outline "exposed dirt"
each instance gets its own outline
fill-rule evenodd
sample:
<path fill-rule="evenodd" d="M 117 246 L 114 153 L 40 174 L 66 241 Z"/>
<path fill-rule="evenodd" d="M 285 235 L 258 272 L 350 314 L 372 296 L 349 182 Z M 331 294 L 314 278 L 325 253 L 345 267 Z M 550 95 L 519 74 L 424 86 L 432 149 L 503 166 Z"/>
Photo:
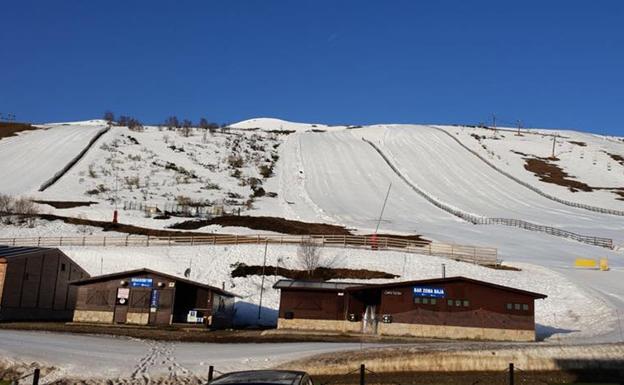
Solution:
<path fill-rule="evenodd" d="M 578 141 L 568 141 L 569 143 L 574 144 L 581 147 L 585 147 L 588 145 L 584 142 Z"/>
<path fill-rule="evenodd" d="M 44 204 L 49 205 L 57 209 L 65 209 L 78 207 L 89 206 L 99 203 L 98 202 L 88 201 L 56 201 L 36 200 L 32 201 L 39 204 Z"/>
<path fill-rule="evenodd" d="M 605 151 L 606 154 L 610 156 L 613 160 L 617 162 L 621 165 L 624 166 L 624 157 L 620 155 L 611 153 Z"/>
<path fill-rule="evenodd" d="M 297 235 L 353 235 L 350 231 L 342 226 L 318 223 L 311 223 L 285 219 L 276 217 L 257 216 L 224 216 L 206 220 L 192 220 L 181 222 L 170 226 L 168 228 L 189 230 L 198 229 L 210 225 L 214 225 L 244 227 L 257 230 L 271 231 L 279 233 Z"/>
<path fill-rule="evenodd" d="M 547 160 L 532 158 L 525 158 L 525 169 L 535 174 L 541 181 L 566 187 L 573 192 L 581 191 L 590 192 L 594 190 L 593 188 L 585 183 L 570 178 L 570 175 L 561 169 L 558 165 L 554 164 Z"/>
<path fill-rule="evenodd" d="M 551 162 L 559 159 L 536 158 L 525 157 L 525 169 L 535 174 L 541 181 L 566 187 L 572 192 L 584 191 L 585 192 L 591 192 L 597 190 L 607 190 L 619 196 L 615 199 L 624 201 L 624 187 L 601 187 L 591 186 L 585 183 L 571 178 L 575 178 L 564 171 L 557 165 Z M 518 152 L 512 151 L 523 155 L 527 155 Z"/>
<path fill-rule="evenodd" d="M 304 279 L 318 281 L 325 281 L 333 279 L 390 279 L 397 278 L 400 276 L 380 271 L 376 271 L 361 269 L 335 268 L 319 267 L 312 271 L 311 273 L 305 270 L 288 269 L 283 267 L 269 266 L 264 267 L 260 265 L 253 265 L 249 266 L 243 263 L 238 263 L 232 271 L 230 275 L 234 278 L 239 277 L 246 277 L 252 275 L 263 276 L 263 270 L 265 275 L 277 275 L 292 279 Z"/>
<path fill-rule="evenodd" d="M 18 133 L 23 131 L 34 130 L 42 129 L 43 128 L 36 127 L 26 123 L 8 122 L 0 122 L 0 139 L 12 136 L 14 136 Z"/>
<path fill-rule="evenodd" d="M 423 247 L 431 243 L 431 240 L 424 238 L 420 235 L 403 235 L 389 234 L 377 233 L 377 236 L 382 237 L 391 237 L 393 238 L 400 239 L 408 241 L 413 241 L 417 242 L 422 243 Z M 367 234 L 367 236 L 371 236 L 374 234 Z"/>

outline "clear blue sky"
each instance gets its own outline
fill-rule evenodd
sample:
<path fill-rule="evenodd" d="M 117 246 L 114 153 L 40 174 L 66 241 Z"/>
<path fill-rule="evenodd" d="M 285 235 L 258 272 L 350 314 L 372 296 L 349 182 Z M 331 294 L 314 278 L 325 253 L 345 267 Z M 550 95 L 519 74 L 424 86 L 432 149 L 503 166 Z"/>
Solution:
<path fill-rule="evenodd" d="M 475 123 L 491 120 L 492 112 L 509 125 L 519 119 L 534 127 L 561 127 L 624 135 L 624 1 L 363 1 L 273 1 L 269 0 L 177 1 L 52 1 L 4 0 L 0 6 L 0 112 L 16 113 L 18 120 L 40 122 L 98 118 L 107 108 L 118 114 L 131 114 L 145 122 L 156 123 L 173 114 L 196 121 L 200 116 L 222 123 L 269 115 L 295 121 L 363 124 L 384 122 Z"/>

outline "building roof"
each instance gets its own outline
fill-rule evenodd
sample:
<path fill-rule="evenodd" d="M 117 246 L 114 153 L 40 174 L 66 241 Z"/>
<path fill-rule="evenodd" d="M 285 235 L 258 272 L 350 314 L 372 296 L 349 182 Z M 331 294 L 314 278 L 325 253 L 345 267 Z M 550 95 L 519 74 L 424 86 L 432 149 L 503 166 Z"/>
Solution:
<path fill-rule="evenodd" d="M 405 286 L 441 284 L 455 282 L 467 282 L 500 290 L 512 292 L 529 296 L 538 299 L 542 299 L 547 297 L 546 295 L 510 287 L 487 282 L 461 276 L 454 276 L 456 277 L 438 278 L 421 280 L 417 280 L 398 282 L 393 282 L 381 284 L 367 285 L 356 287 L 351 287 L 346 290 L 350 291 L 374 288 L 382 289 L 387 288 L 401 287 Z"/>
<path fill-rule="evenodd" d="M 383 289 L 407 286 L 424 285 L 431 285 L 455 282 L 467 282 L 500 290 L 517 293 L 538 299 L 542 299 L 548 297 L 546 295 L 496 284 L 484 281 L 477 280 L 461 276 L 455 276 L 457 277 L 439 278 L 386 283 L 380 284 L 368 284 L 340 282 L 319 282 L 292 280 L 279 280 L 273 287 L 277 289 L 321 290 L 334 290 L 356 291 L 376 289 Z"/>
<path fill-rule="evenodd" d="M 0 258 L 8 258 L 43 251 L 54 250 L 50 248 L 34 247 L 19 247 L 4 245 L 0 245 Z"/>
<path fill-rule="evenodd" d="M 104 281 L 116 278 L 140 274 L 152 274 L 161 276 L 174 281 L 209 289 L 219 294 L 230 297 L 241 297 L 235 294 L 216 287 L 168 274 L 145 268 L 138 269 L 102 275 L 70 282 L 73 285 L 80 286 L 92 283 Z"/>
<path fill-rule="evenodd" d="M 345 290 L 352 287 L 367 287 L 367 284 L 348 282 L 337 282 L 315 281 L 293 280 L 286 279 L 282 279 L 274 284 L 273 288 L 280 289 L 294 289 L 317 290 L 326 290 L 328 291 Z"/>

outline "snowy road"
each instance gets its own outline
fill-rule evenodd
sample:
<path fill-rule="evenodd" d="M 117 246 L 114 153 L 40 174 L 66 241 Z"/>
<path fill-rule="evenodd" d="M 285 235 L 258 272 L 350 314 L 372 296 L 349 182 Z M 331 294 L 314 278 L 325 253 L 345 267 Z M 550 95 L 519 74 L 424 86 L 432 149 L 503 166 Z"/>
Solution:
<path fill-rule="evenodd" d="M 132 378 L 141 379 L 164 375 L 172 377 L 187 376 L 206 377 L 209 365 L 214 365 L 216 370 L 224 372 L 235 370 L 259 368 L 268 368 L 284 362 L 319 353 L 344 350 L 350 350 L 378 346 L 373 344 L 341 343 L 305 343 L 239 344 L 184 343 L 139 340 L 122 337 L 116 338 L 88 335 L 0 330 L 0 356 L 20 362 L 34 361 L 63 369 L 51 375 L 57 377 L 78 377 Z"/>

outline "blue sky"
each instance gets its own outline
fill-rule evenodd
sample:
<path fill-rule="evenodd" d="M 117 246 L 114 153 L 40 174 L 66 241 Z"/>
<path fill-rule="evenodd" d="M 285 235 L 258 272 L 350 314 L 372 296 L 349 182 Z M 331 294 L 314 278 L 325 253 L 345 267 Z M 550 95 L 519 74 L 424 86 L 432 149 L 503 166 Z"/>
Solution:
<path fill-rule="evenodd" d="M 173 114 L 196 121 L 202 116 L 221 123 L 266 116 L 309 122 L 366 124 L 373 123 L 487 123 L 494 112 L 502 122 L 512 126 L 519 118 L 526 126 L 573 128 L 596 132 L 624 135 L 624 1 L 339 1 L 273 1 L 269 0 L 179 1 L 4 1 L 0 11 L 0 112 L 16 114 L 18 120 L 40 122 L 99 118 L 106 109 L 135 116 L 145 122 L 158 123 Z"/>

